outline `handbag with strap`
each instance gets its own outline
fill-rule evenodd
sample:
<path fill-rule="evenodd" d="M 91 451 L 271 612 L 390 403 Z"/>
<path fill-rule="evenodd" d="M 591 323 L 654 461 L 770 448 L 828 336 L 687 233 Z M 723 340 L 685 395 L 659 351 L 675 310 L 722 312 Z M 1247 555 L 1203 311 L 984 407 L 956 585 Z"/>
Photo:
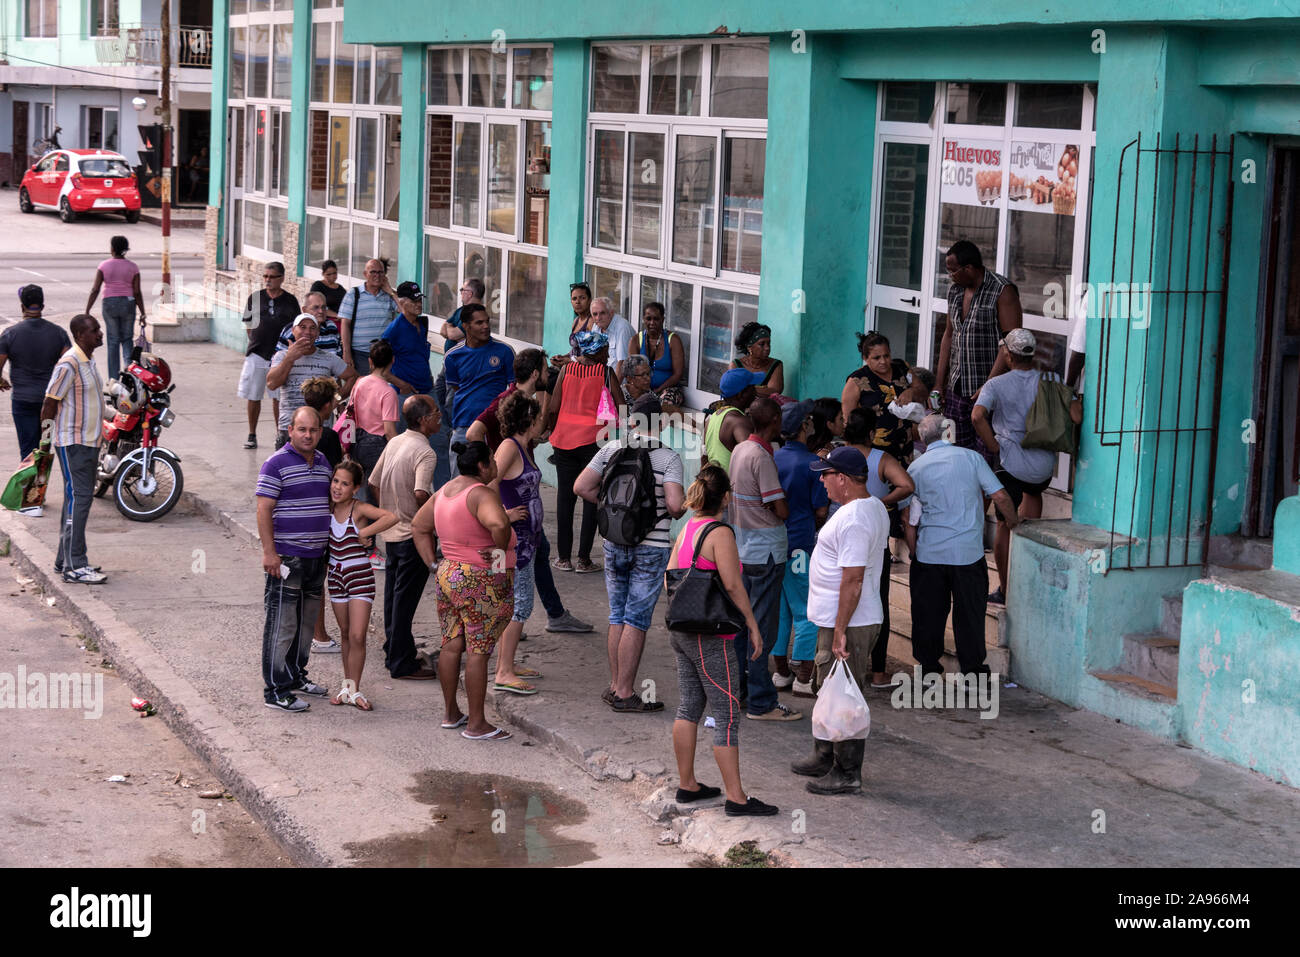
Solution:
<path fill-rule="evenodd" d="M 334 423 L 333 428 L 339 436 L 340 445 L 344 454 L 350 453 L 356 440 L 359 429 L 356 423 L 352 399 L 349 397 L 347 404 Z"/>
<path fill-rule="evenodd" d="M 1037 395 L 1026 416 L 1025 434 L 1020 444 L 1024 449 L 1040 449 L 1074 455 L 1076 428 L 1070 416 L 1070 408 L 1073 398 L 1072 392 L 1061 380 L 1044 375 L 1040 378 Z"/>
<path fill-rule="evenodd" d="M 703 529 L 697 540 L 691 565 L 687 568 L 670 569 L 666 573 L 666 589 L 670 600 L 665 614 L 666 624 L 670 630 L 699 635 L 730 635 L 740 633 L 746 629 L 744 617 L 729 596 L 717 571 L 700 569 L 697 565 L 704 540 L 713 529 L 725 526 L 720 522 L 712 522 Z"/>

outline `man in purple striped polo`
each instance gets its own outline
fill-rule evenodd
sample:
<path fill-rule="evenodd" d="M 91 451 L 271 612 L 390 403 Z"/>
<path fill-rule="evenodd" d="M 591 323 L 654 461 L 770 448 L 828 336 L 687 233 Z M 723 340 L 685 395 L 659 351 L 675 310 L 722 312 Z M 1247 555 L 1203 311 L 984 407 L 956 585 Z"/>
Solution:
<path fill-rule="evenodd" d="M 331 470 L 324 454 L 317 450 L 322 425 L 318 412 L 306 405 L 295 412 L 289 428 L 289 442 L 262 464 L 256 488 L 258 529 L 263 551 L 262 562 L 266 577 L 264 597 L 266 616 L 262 648 L 265 705 L 291 713 L 308 710 L 309 705 L 296 697 L 295 692 L 325 698 L 328 689 L 307 679 L 307 664 L 315 625 L 323 597 L 331 516 L 329 498 Z"/>

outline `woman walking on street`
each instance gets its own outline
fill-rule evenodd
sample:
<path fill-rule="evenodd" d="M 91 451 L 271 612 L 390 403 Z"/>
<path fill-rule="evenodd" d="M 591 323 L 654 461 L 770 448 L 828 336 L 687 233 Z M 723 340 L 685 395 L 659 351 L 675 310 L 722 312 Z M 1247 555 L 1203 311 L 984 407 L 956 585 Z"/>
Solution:
<path fill-rule="evenodd" d="M 138 310 L 142 329 L 146 321 L 146 313 L 140 285 L 139 267 L 125 256 L 130 247 L 126 236 L 113 236 L 110 241 L 112 256 L 99 264 L 85 310 L 88 315 L 102 289 L 104 297 L 103 308 L 109 380 L 118 379 L 121 368 L 130 361 L 134 338 L 133 334 L 134 318 Z"/>
<path fill-rule="evenodd" d="M 676 802 L 682 804 L 718 797 L 721 789 L 701 784 L 695 777 L 694 762 L 699 724 L 707 705 L 715 721 L 714 752 L 726 792 L 725 813 L 729 816 L 768 816 L 777 814 L 779 809 L 746 794 L 741 784 L 738 743 L 738 721 L 741 711 L 738 694 L 738 674 L 731 664 L 730 642 L 737 636 L 692 635 L 674 631 L 670 633 L 679 677 L 679 705 L 671 733 L 679 774 Z M 745 589 L 734 532 L 720 519 L 730 499 L 730 479 L 721 467 L 711 464 L 702 467 L 686 494 L 686 506 L 695 513 L 678 535 L 667 569 L 689 568 L 694 558 L 696 569 L 717 571 L 726 592 L 745 619 L 752 647 L 752 661 L 762 655 L 762 639 Z"/>
<path fill-rule="evenodd" d="M 329 596 L 339 627 L 342 647 L 341 654 L 344 677 L 340 690 L 330 701 L 335 705 L 353 705 L 362 711 L 371 711 L 373 707 L 358 688 L 365 660 L 367 632 L 375 595 L 375 578 L 367 553 L 372 536 L 393 526 L 398 520 L 393 513 L 359 501 L 354 497 L 362 481 L 362 466 L 347 458 L 334 469 L 330 486 L 331 506 L 330 539 L 327 581 Z"/>

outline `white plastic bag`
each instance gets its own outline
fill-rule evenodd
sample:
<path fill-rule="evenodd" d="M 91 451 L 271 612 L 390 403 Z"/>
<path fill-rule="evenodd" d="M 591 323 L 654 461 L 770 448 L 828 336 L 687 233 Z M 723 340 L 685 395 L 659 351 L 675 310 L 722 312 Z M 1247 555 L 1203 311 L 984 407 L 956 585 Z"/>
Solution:
<path fill-rule="evenodd" d="M 845 661 L 837 659 L 819 691 L 812 715 L 812 732 L 816 739 L 827 741 L 842 741 L 867 738 L 870 728 L 870 714 L 868 706 Z"/>

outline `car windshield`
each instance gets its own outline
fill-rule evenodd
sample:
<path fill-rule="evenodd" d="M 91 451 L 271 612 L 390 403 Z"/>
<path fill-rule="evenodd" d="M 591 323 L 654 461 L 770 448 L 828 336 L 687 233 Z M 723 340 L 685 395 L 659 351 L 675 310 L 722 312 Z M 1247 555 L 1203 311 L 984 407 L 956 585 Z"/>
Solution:
<path fill-rule="evenodd" d="M 82 175 L 94 177 L 123 178 L 131 178 L 133 174 L 124 160 L 112 158 L 93 158 L 80 161 L 80 167 Z"/>

